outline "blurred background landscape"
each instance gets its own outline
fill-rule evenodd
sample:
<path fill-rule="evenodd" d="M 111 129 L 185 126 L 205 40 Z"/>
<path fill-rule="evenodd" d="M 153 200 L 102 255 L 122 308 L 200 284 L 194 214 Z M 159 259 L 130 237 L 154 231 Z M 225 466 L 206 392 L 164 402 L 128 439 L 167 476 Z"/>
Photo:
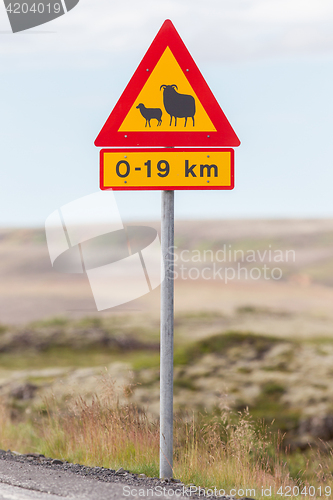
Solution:
<path fill-rule="evenodd" d="M 212 249 L 214 254 L 225 245 L 232 250 L 256 250 L 262 261 L 241 263 L 246 268 L 267 266 L 282 268 L 282 279 L 232 279 L 227 284 L 221 279 L 189 279 L 186 274 L 175 281 L 175 411 L 212 413 L 226 409 L 237 412 L 247 408 L 254 418 L 265 419 L 274 429 L 282 431 L 284 443 L 292 450 L 305 450 L 311 445 L 319 446 L 320 440 L 333 443 L 333 250 L 333 221 L 329 219 L 313 220 L 180 221 L 176 223 L 175 254 L 187 249 L 186 257 Z M 159 416 L 159 288 L 137 300 L 114 309 L 97 312 L 86 275 L 60 274 L 53 270 L 49 259 L 44 229 L 21 229 L 3 229 L 0 233 L 0 394 L 14 421 L 22 422 L 45 408 L 45 398 L 55 397 L 62 405 L 80 395 L 90 400 L 94 394 L 103 397 L 105 377 L 114 384 L 121 403 L 131 401 L 147 412 L 152 420 Z M 279 263 L 270 262 L 268 249 L 294 252 L 295 257 Z M 207 262 L 189 262 L 188 267 L 205 268 Z M 158 224 L 148 223 L 159 230 Z M 217 263 L 223 267 L 231 263 Z"/>

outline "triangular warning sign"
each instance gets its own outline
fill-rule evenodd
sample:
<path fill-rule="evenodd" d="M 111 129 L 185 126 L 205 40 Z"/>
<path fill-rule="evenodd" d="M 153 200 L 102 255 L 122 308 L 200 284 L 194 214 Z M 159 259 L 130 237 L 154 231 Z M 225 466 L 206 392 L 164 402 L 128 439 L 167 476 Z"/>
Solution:
<path fill-rule="evenodd" d="M 209 146 L 234 147 L 239 146 L 240 142 L 171 21 L 167 19 L 161 28 L 102 129 L 95 142 L 97 147 L 128 146 L 162 146 L 166 147 L 179 146 Z"/>

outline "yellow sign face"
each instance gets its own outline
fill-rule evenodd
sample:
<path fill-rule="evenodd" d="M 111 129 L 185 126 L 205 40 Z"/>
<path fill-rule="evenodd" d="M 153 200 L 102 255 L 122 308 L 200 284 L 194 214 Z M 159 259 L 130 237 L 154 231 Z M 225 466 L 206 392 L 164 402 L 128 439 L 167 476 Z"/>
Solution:
<path fill-rule="evenodd" d="M 172 189 L 234 189 L 234 149 L 213 149 L 169 150 L 156 148 L 149 150 L 101 150 L 101 172 L 100 185 L 101 189 L 129 190 Z"/>
<path fill-rule="evenodd" d="M 187 132 L 191 131 L 200 132 L 217 132 L 204 108 L 191 86 L 171 51 L 167 46 L 162 55 L 121 125 L 118 132 L 143 132 L 147 131 L 162 132 Z M 177 111 L 177 116 L 172 116 L 172 106 L 178 106 Z M 178 110 L 181 105 L 185 106 L 183 112 Z M 181 95 L 185 95 L 185 104 L 183 104 L 184 99 Z"/>

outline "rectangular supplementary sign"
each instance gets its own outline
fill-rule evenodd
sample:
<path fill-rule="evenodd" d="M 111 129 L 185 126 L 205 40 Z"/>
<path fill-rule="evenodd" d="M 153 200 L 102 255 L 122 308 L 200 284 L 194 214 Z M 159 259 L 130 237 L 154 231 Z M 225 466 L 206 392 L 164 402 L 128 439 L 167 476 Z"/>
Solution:
<path fill-rule="evenodd" d="M 208 189 L 213 190 L 230 190 L 234 188 L 234 149 L 200 148 L 183 149 L 179 148 L 155 148 L 153 149 L 102 149 L 100 153 L 100 186 L 102 190 L 108 189 L 121 190 L 202 190 Z"/>

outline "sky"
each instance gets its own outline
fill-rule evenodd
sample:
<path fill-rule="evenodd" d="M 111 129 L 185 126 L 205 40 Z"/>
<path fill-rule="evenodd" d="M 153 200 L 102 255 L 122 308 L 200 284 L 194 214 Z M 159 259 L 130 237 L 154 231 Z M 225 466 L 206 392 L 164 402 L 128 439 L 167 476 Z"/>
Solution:
<path fill-rule="evenodd" d="M 99 187 L 99 150 L 94 145 L 95 139 L 165 19 L 171 19 L 241 141 L 235 156 L 235 189 L 231 191 L 176 191 L 175 216 L 180 219 L 285 218 L 310 218 L 333 217 L 333 98 L 333 2 L 329 0 L 81 0 L 76 7 L 56 20 L 25 32 L 12 34 L 3 2 L 0 8 L 0 227 L 42 226 L 49 214 L 64 204 L 97 191 Z M 123 220 L 155 220 L 160 218 L 160 191 L 146 192 L 116 192 L 116 198 Z"/>

